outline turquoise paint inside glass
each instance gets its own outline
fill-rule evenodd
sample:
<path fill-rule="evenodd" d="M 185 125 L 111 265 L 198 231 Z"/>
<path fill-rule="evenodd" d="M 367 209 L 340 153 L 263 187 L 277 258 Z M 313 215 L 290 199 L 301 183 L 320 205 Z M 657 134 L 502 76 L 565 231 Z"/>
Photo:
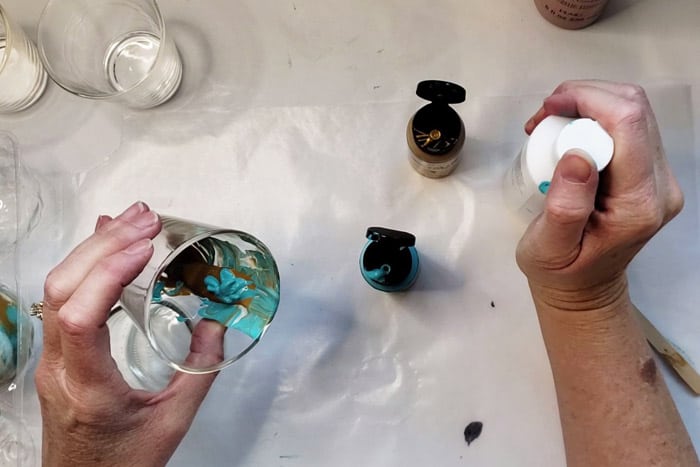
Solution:
<path fill-rule="evenodd" d="M 236 277 L 230 269 L 222 269 L 220 273 L 220 280 L 210 274 L 204 278 L 204 283 L 208 291 L 215 295 L 219 301 L 228 304 L 244 300 L 255 296 L 255 292 L 248 288 L 252 283 L 242 278 Z"/>
<path fill-rule="evenodd" d="M 218 271 L 199 279 L 204 287 L 196 287 L 178 282 L 177 289 L 165 284 L 165 279 L 160 279 L 154 284 L 152 302 L 156 303 L 168 301 L 168 306 L 180 311 L 177 321 L 184 322 L 199 318 L 215 321 L 228 328 L 235 329 L 256 341 L 260 338 L 274 317 L 280 297 L 278 285 L 277 269 L 272 255 L 259 251 L 240 248 L 234 244 L 216 237 L 210 237 L 197 242 L 196 247 L 203 264 L 217 267 Z M 208 293 L 195 293 L 192 289 L 201 290 L 205 288 Z M 254 244 L 253 241 L 243 236 L 244 240 Z M 198 308 L 193 302 L 193 298 L 197 300 Z"/>
<path fill-rule="evenodd" d="M 184 283 L 181 281 L 177 281 L 175 287 L 171 289 L 167 290 L 165 287 L 165 283 L 161 281 L 158 281 L 154 284 L 152 300 L 154 303 L 158 303 L 162 302 L 162 295 L 165 294 L 169 296 L 174 296 L 178 295 L 184 286 Z"/>
<path fill-rule="evenodd" d="M 206 276 L 203 281 L 207 290 L 216 297 L 216 301 L 201 297 L 201 303 L 197 313 L 200 317 L 217 321 L 226 327 L 235 329 L 247 335 L 253 339 L 259 338 L 271 320 L 274 313 L 266 310 L 274 310 L 279 297 L 276 292 L 268 288 L 234 275 L 230 269 L 222 269 L 218 279 L 212 275 Z M 182 289 L 183 285 L 179 280 L 175 289 L 167 290 L 163 282 L 159 281 L 154 286 L 154 302 L 161 302 L 163 294 L 174 296 Z M 241 302 L 248 299 L 252 299 L 248 309 Z M 177 320 L 183 322 L 190 319 L 184 316 L 179 316 Z M 255 272 L 250 268 L 241 267 L 245 271 Z"/>
<path fill-rule="evenodd" d="M 8 376 L 12 376 L 15 371 L 17 359 L 17 350 L 18 345 L 16 328 L 9 329 L 0 321 L 0 380 L 4 379 Z M 7 322 L 14 326 L 17 324 L 18 312 L 16 304 L 11 304 L 7 305 L 6 312 Z"/>

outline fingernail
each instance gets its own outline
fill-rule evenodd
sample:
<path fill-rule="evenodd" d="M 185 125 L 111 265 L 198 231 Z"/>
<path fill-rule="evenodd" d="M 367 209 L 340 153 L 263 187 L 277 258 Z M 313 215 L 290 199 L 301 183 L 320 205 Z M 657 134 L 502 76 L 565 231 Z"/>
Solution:
<path fill-rule="evenodd" d="M 145 238 L 134 243 L 127 248 L 124 252 L 128 254 L 133 255 L 142 253 L 151 248 L 152 242 L 149 238 Z"/>
<path fill-rule="evenodd" d="M 99 215 L 97 219 L 94 230 L 97 230 L 101 225 L 108 217 L 108 216 L 103 215 Z"/>
<path fill-rule="evenodd" d="M 130 206 L 129 208 L 122 213 L 121 217 L 128 220 L 132 218 L 141 213 L 145 212 L 147 209 L 147 205 L 140 201 L 138 201 Z"/>
<path fill-rule="evenodd" d="M 589 155 L 583 151 L 578 150 L 574 150 L 569 152 L 562 158 L 562 162 L 566 161 L 563 166 L 561 172 L 562 178 L 567 181 L 573 183 L 583 184 L 589 181 L 595 168 Z"/>
<path fill-rule="evenodd" d="M 158 215 L 152 211 L 148 211 L 140 214 L 132 220 L 128 221 L 138 227 L 148 227 L 154 224 L 158 221 Z"/>

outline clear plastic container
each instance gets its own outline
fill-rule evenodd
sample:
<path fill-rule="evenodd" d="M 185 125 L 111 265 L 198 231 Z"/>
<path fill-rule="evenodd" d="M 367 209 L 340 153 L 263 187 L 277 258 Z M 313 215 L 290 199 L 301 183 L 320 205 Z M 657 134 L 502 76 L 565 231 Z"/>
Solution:
<path fill-rule="evenodd" d="M 12 134 L 0 132 L 0 257 L 13 253 L 16 242 L 28 234 L 39 222 L 43 206 L 40 183 L 34 174 L 20 164 L 17 144 Z"/>
<path fill-rule="evenodd" d="M 25 372 L 31 355 L 34 336 L 33 322 L 24 311 L 24 307 L 17 292 L 17 277 L 16 241 L 20 230 L 24 233 L 35 223 L 36 219 L 27 224 L 27 216 L 23 215 L 25 206 L 36 206 L 34 200 L 25 205 L 27 188 L 17 154 L 17 147 L 13 135 L 0 132 L 0 233 L 7 244 L 2 244 L 0 251 L 0 466 L 17 467 L 32 467 L 37 465 L 36 445 L 23 420 L 23 405 Z M 29 190 L 29 193 L 38 193 L 38 186 L 30 183 L 37 191 Z"/>
<path fill-rule="evenodd" d="M 7 467 L 33 467 L 37 465 L 35 445 L 32 437 L 28 431 L 26 425 L 15 411 L 0 404 L 0 466 Z"/>

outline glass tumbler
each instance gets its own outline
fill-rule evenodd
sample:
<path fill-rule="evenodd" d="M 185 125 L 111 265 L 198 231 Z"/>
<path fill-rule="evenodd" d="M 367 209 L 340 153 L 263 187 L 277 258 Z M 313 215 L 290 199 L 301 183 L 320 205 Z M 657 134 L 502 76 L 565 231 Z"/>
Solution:
<path fill-rule="evenodd" d="M 182 75 L 182 63 L 174 41 L 166 32 L 166 28 L 158 6 L 154 0 L 49 0 L 40 17 L 38 28 L 38 47 L 41 58 L 49 74 L 56 83 L 70 92 L 83 97 L 119 101 L 133 108 L 150 108 L 160 105 L 172 97 L 179 87 Z"/>
<path fill-rule="evenodd" d="M 279 273 L 273 256 L 264 244 L 248 233 L 209 226 L 167 216 L 161 216 L 162 230 L 153 240 L 154 254 L 142 273 L 124 289 L 119 302 L 135 325 L 147 338 L 150 348 L 131 331 L 127 332 L 126 356 L 114 355 L 123 373 L 124 364 L 119 364 L 119 359 L 126 358 L 126 367 L 144 387 L 152 386 L 151 377 L 162 380 L 167 375 L 160 364 L 153 360 L 153 352 L 173 370 L 196 374 L 219 371 L 242 357 L 256 345 L 266 331 L 276 313 L 280 297 Z M 217 349 L 217 359 L 203 363 L 194 359 L 190 349 L 194 340 L 207 340 L 205 347 Z M 124 327 L 124 319 L 112 317 L 110 331 Z"/>
<path fill-rule="evenodd" d="M 0 113 L 9 113 L 22 110 L 33 104 L 44 92 L 47 81 L 47 74 L 43 67 L 37 51 L 34 45 L 25 35 L 22 29 L 9 18 L 4 8 L 0 4 Z"/>

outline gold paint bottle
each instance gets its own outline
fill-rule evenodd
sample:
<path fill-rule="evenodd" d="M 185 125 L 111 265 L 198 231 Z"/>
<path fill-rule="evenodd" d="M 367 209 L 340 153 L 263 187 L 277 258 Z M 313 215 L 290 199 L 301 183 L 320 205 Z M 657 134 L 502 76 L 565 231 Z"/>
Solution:
<path fill-rule="evenodd" d="M 551 23 L 561 28 L 574 30 L 583 28 L 588 26 L 595 22 L 600 16 L 609 0 L 533 0 L 540 14 Z"/>
<path fill-rule="evenodd" d="M 441 178 L 450 174 L 456 167 L 459 161 L 461 149 L 465 139 L 465 130 L 463 122 L 455 110 L 451 108 L 449 104 L 462 103 L 466 98 L 466 90 L 457 84 L 444 81 L 429 80 L 418 83 L 416 95 L 431 102 L 420 109 L 409 120 L 406 133 L 408 145 L 411 151 L 410 162 L 413 168 L 422 175 L 431 178 Z"/>

